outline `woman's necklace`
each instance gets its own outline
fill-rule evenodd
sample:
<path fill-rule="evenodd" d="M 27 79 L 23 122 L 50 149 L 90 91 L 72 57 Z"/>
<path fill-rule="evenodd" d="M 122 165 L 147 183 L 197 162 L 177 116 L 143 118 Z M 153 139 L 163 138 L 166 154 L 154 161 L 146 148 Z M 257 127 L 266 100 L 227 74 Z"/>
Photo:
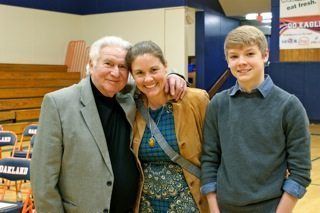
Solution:
<path fill-rule="evenodd" d="M 152 149 L 155 145 L 155 140 L 151 126 L 152 125 L 150 121 L 150 119 L 152 119 L 150 115 L 150 113 L 148 110 L 148 115 L 149 121 L 148 123 L 151 135 L 151 136 L 148 141 L 148 144 Z M 157 127 L 159 123 L 161 119 L 161 117 L 162 115 L 164 110 L 164 106 L 162 106 L 160 113 L 158 117 L 158 119 L 156 123 L 156 125 Z"/>

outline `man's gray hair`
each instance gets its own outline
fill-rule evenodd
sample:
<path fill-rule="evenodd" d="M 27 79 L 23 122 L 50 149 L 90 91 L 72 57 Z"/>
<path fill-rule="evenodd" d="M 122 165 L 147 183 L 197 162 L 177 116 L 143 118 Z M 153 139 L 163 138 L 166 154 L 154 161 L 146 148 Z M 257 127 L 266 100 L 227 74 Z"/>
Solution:
<path fill-rule="evenodd" d="M 89 56 L 90 60 L 92 61 L 93 65 L 96 65 L 98 58 L 99 60 L 100 54 L 100 50 L 106 46 L 117 46 L 126 50 L 130 50 L 128 49 L 131 48 L 132 44 L 129 42 L 119 37 L 113 36 L 106 36 L 99 39 L 92 44 L 90 49 Z"/>

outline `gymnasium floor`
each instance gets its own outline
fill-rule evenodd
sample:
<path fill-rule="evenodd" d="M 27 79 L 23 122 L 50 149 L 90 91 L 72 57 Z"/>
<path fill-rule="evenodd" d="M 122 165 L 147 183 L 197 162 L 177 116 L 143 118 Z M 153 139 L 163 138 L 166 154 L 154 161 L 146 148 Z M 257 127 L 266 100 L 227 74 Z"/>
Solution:
<path fill-rule="evenodd" d="M 311 174 L 312 182 L 310 186 L 308 187 L 306 195 L 299 201 L 293 212 L 294 213 L 319 213 L 320 211 L 320 124 L 314 125 L 316 124 L 311 124 L 310 126 L 311 138 L 311 152 L 312 166 L 312 170 Z M 14 193 L 8 195 L 7 199 L 10 200 L 14 200 Z M 28 183 L 27 185 L 24 187 L 28 187 Z"/>
<path fill-rule="evenodd" d="M 293 212 L 294 213 L 319 213 L 320 211 L 320 124 L 314 125 L 316 124 L 311 124 L 310 126 L 311 138 L 311 151 L 312 167 L 311 176 L 312 180 L 311 185 L 307 188 L 307 192 L 305 196 L 299 201 L 296 207 Z"/>

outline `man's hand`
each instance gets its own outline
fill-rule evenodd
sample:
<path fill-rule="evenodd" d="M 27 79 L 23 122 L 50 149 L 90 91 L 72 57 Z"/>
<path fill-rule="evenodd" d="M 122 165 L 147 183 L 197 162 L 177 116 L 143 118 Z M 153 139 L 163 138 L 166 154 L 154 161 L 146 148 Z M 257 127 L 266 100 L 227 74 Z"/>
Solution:
<path fill-rule="evenodd" d="M 178 100 L 183 98 L 186 92 L 187 85 L 185 79 L 176 74 L 172 73 L 172 74 L 167 75 L 167 81 L 165 87 L 165 92 L 168 93 L 170 92 L 170 94 L 173 98 L 174 100 L 178 101 Z"/>

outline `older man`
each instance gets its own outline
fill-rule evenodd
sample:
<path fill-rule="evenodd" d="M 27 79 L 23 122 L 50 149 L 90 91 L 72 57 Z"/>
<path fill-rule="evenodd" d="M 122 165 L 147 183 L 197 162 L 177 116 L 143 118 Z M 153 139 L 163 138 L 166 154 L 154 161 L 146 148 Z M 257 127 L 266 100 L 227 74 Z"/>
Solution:
<path fill-rule="evenodd" d="M 129 74 L 125 62 L 126 51 L 131 47 L 130 43 L 117 37 L 105 37 L 98 40 L 91 46 L 90 55 L 90 75 L 75 85 L 47 94 L 44 98 L 42 105 L 38 133 L 33 152 L 31 168 L 31 180 L 35 202 L 37 212 L 116 212 L 133 212 L 140 177 L 136 164 L 135 158 L 130 148 L 132 136 L 132 126 L 136 111 L 135 103 L 133 97 L 134 85 L 127 85 Z M 185 81 L 175 75 L 168 76 L 170 91 L 182 96 L 185 85 Z"/>

